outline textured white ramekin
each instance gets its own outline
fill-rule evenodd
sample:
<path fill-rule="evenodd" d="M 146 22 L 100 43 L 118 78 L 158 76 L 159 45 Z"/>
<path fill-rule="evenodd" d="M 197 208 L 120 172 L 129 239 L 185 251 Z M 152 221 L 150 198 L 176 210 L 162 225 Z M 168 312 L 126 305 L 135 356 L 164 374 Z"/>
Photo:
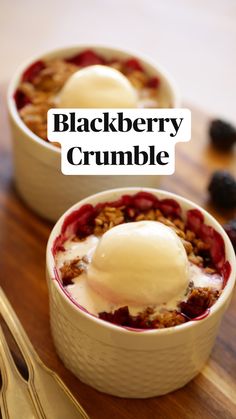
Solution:
<path fill-rule="evenodd" d="M 58 221 L 52 231 L 47 245 L 47 278 L 49 291 L 51 327 L 54 341 L 58 354 L 68 368 L 82 381 L 103 392 L 124 397 L 143 398 L 161 395 L 182 387 L 198 374 L 209 357 L 223 315 L 230 301 L 236 275 L 235 268 L 235 255 L 230 240 L 218 222 L 207 212 L 190 201 L 171 193 L 154 189 L 144 189 L 161 198 L 174 198 L 181 206 L 184 212 L 192 208 L 200 209 L 205 218 L 205 223 L 211 226 L 221 234 L 225 243 L 226 259 L 230 262 L 232 269 L 228 282 L 221 296 L 211 309 L 209 315 L 203 319 L 196 321 L 191 321 L 182 325 L 165 329 L 136 332 L 113 325 L 88 314 L 80 309 L 73 301 L 69 299 L 59 282 L 55 279 L 54 268 L 54 259 L 51 251 L 55 238 L 59 235 L 64 218 L 74 210 L 86 203 L 95 204 L 99 202 L 112 201 L 124 194 L 134 194 L 143 188 L 121 188 L 102 192 L 81 201 L 68 210 Z"/>
<path fill-rule="evenodd" d="M 85 49 L 90 48 L 108 58 L 116 57 L 122 59 L 133 56 L 138 58 L 146 71 L 151 75 L 161 77 L 163 89 L 169 97 L 174 108 L 180 105 L 178 90 L 171 78 L 164 70 L 154 63 L 136 53 L 104 46 L 83 45 L 57 50 L 40 56 L 34 57 L 19 67 L 10 84 L 8 92 L 8 106 L 13 140 L 14 162 L 16 186 L 20 194 L 27 204 L 40 215 L 55 222 L 62 215 L 65 210 L 79 200 L 89 195 L 112 187 L 127 186 L 143 186 L 156 187 L 159 183 L 159 176 L 97 176 L 96 178 L 89 176 L 66 176 L 61 173 L 60 166 L 61 150 L 46 142 L 33 133 L 22 121 L 17 111 L 13 97 L 15 91 L 19 83 L 21 76 L 26 68 L 35 61 L 45 58 L 68 57 Z"/>

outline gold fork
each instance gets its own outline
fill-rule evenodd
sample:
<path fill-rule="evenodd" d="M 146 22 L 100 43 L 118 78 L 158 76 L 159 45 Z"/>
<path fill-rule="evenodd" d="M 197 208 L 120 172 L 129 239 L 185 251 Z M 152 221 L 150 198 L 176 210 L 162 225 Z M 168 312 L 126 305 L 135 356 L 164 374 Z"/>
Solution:
<path fill-rule="evenodd" d="M 28 389 L 27 383 L 23 380 L 18 371 L 13 361 L 4 335 L 1 326 L 0 328 L 0 366 L 2 377 L 2 385 L 0 403 L 1 412 L 3 419 L 17 419 L 21 418 L 28 419 L 36 419 L 39 417 L 40 413 L 32 398 L 30 393 Z"/>
<path fill-rule="evenodd" d="M 54 372 L 45 366 L 35 351 L 6 296 L 0 287 L 0 311 L 3 318 L 21 351 L 22 354 L 28 368 L 29 376 L 28 381 L 25 381 L 18 372 L 13 361 L 2 330 L 0 330 L 0 340 L 1 338 L 0 351 L 3 376 L 3 383 L 0 402 L 3 418 L 18 419 L 36 418 L 51 419 L 89 419 L 87 414 L 76 400 L 62 381 Z M 20 412 L 20 408 L 26 411 L 23 415 Z M 11 415 L 6 415 L 11 411 Z M 15 416 L 12 415 L 15 411 Z"/>

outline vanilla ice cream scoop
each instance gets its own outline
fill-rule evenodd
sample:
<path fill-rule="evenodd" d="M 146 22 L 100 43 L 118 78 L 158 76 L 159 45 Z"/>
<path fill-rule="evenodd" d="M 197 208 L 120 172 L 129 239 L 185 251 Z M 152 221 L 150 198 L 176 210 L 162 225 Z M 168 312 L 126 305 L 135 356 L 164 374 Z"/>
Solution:
<path fill-rule="evenodd" d="M 91 65 L 76 72 L 68 79 L 58 96 L 58 106 L 62 108 L 136 108 L 138 99 L 137 94 L 135 90 L 127 78 L 119 71 L 110 67 L 101 65 Z"/>
<path fill-rule="evenodd" d="M 180 239 L 174 231 L 170 228 L 161 223 L 153 221 L 142 221 L 122 224 L 111 229 L 104 234 L 100 240 L 92 257 L 92 261 L 88 268 L 88 283 L 91 288 L 112 303 L 122 305 L 129 304 L 142 306 L 163 304 L 175 299 L 182 298 L 187 288 L 189 280 L 188 275 L 188 261 L 185 249 Z"/>

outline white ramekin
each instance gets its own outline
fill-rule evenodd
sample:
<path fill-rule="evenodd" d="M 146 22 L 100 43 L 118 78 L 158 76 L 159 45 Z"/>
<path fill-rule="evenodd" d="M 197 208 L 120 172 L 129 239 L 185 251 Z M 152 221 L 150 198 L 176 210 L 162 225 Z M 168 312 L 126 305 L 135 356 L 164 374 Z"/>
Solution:
<path fill-rule="evenodd" d="M 58 221 L 52 231 L 47 246 L 47 278 L 49 291 L 51 328 L 56 350 L 66 366 L 82 381 L 103 392 L 122 397 L 144 398 L 161 395 L 182 387 L 198 374 L 210 355 L 222 317 L 230 301 L 236 275 L 235 268 L 235 255 L 230 240 L 218 222 L 207 212 L 190 201 L 171 193 L 149 188 L 145 190 L 161 198 L 174 198 L 181 206 L 184 214 L 187 209 L 198 208 L 204 216 L 206 224 L 214 227 L 222 236 L 225 244 L 226 259 L 230 262 L 232 270 L 226 286 L 218 301 L 213 305 L 208 316 L 198 321 L 191 321 L 180 326 L 163 329 L 137 332 L 128 330 L 99 319 L 81 310 L 66 294 L 63 288 L 55 278 L 52 248 L 55 238 L 59 235 L 64 218 L 74 210 L 86 203 L 95 204 L 99 202 L 112 201 L 124 194 L 134 194 L 143 188 L 122 188 L 102 192 L 82 200 L 67 211 Z"/>
<path fill-rule="evenodd" d="M 170 76 L 156 64 L 136 53 L 104 46 L 84 45 L 81 45 L 53 51 L 40 56 L 34 57 L 20 66 L 11 81 L 8 92 L 8 105 L 13 141 L 15 180 L 17 189 L 22 197 L 28 205 L 40 215 L 55 222 L 60 217 L 66 209 L 79 200 L 90 194 L 113 187 L 126 186 L 145 186 L 154 187 L 158 186 L 159 180 L 158 176 L 97 176 L 96 178 L 89 176 L 66 176 L 61 173 L 60 166 L 61 153 L 59 149 L 41 139 L 28 128 L 21 119 L 17 110 L 13 96 L 24 70 L 31 64 L 39 59 L 61 57 L 67 57 L 86 49 L 92 49 L 97 52 L 108 58 L 116 57 L 123 59 L 132 56 L 137 57 L 146 71 L 151 75 L 156 75 L 161 78 L 163 87 L 170 98 L 173 107 L 178 107 L 180 103 L 178 91 Z"/>

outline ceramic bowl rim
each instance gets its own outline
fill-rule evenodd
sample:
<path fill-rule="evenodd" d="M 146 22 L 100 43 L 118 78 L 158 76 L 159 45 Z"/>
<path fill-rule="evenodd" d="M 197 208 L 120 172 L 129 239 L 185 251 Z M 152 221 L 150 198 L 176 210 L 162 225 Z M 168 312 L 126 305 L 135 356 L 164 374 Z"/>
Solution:
<path fill-rule="evenodd" d="M 98 327 L 102 327 L 117 333 L 130 334 L 142 336 L 151 335 L 167 335 L 171 333 L 179 333 L 184 330 L 196 328 L 199 321 L 200 322 L 206 322 L 218 311 L 219 311 L 229 298 L 232 292 L 235 283 L 236 275 L 236 262 L 234 250 L 229 238 L 223 228 L 214 217 L 201 207 L 192 201 L 174 193 L 163 190 L 151 188 L 127 187 L 106 190 L 87 197 L 70 207 L 59 219 L 54 226 L 50 234 L 47 245 L 46 254 L 46 264 L 50 283 L 62 297 L 66 305 L 75 310 L 78 316 L 85 316 L 88 321 L 95 322 Z M 200 210 L 204 216 L 205 222 L 211 225 L 219 231 L 224 241 L 226 254 L 231 266 L 231 272 L 226 285 L 221 295 L 214 305 L 210 309 L 209 313 L 205 318 L 196 321 L 192 320 L 180 325 L 161 329 L 144 330 L 136 331 L 131 329 L 129 330 L 121 326 L 118 326 L 98 318 L 80 309 L 67 295 L 62 286 L 60 286 L 54 275 L 54 266 L 52 252 L 52 246 L 55 239 L 59 233 L 57 231 L 62 222 L 67 215 L 84 204 L 94 199 L 104 197 L 108 194 L 118 193 L 121 195 L 129 193 L 135 193 L 141 191 L 147 191 L 161 197 L 175 199 L 181 206 L 189 207 Z"/>
<path fill-rule="evenodd" d="M 168 85 L 173 97 L 173 108 L 179 107 L 180 101 L 180 94 L 175 82 L 170 74 L 160 65 L 144 54 L 134 50 L 131 50 L 118 47 L 114 47 L 108 44 L 85 44 L 81 43 L 64 47 L 47 50 L 42 53 L 32 56 L 26 60 L 20 65 L 18 67 L 10 81 L 7 92 L 7 104 L 9 112 L 14 121 L 20 129 L 22 133 L 28 137 L 32 141 L 43 147 L 53 154 L 60 155 L 60 149 L 52 144 L 44 140 L 32 132 L 26 125 L 21 118 L 15 104 L 14 93 L 18 85 L 20 77 L 23 73 L 25 69 L 29 67 L 34 62 L 43 58 L 59 55 L 67 54 L 68 51 L 92 49 L 105 49 L 113 54 L 116 53 L 133 56 L 143 61 L 148 65 L 152 66 L 161 76 Z"/>

